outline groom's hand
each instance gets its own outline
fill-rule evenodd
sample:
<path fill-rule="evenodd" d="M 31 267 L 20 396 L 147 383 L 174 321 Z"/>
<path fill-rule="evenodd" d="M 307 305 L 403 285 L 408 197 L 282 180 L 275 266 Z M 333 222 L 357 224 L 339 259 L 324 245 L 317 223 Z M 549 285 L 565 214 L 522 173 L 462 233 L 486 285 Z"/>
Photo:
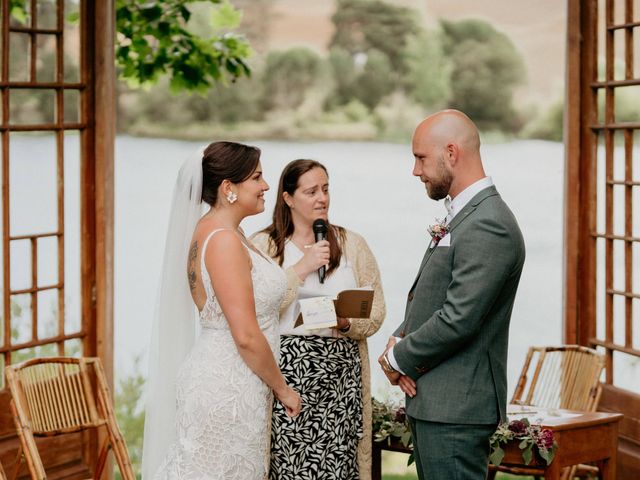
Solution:
<path fill-rule="evenodd" d="M 415 381 L 409 377 L 405 375 L 401 375 L 398 381 L 398 385 L 403 392 L 412 398 L 416 395 L 417 391 L 417 386 Z"/>
<path fill-rule="evenodd" d="M 401 376 L 401 373 L 395 370 L 390 364 L 387 358 L 387 352 L 396 344 L 396 340 L 392 335 L 388 341 L 384 351 L 380 357 L 378 358 L 378 362 L 389 381 L 393 385 L 398 385 L 398 382 Z"/>

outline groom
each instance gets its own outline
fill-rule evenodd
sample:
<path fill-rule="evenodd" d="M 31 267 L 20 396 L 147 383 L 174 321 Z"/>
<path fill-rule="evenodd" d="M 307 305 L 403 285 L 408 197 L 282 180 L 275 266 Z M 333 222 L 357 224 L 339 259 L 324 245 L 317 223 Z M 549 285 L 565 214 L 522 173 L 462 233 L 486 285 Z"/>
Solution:
<path fill-rule="evenodd" d="M 407 394 L 406 409 L 411 428 L 418 475 L 421 480 L 484 479 L 487 472 L 489 439 L 499 421 L 506 420 L 506 370 L 509 322 L 525 256 L 524 242 L 517 221 L 484 171 L 479 151 L 480 143 L 477 128 L 464 113 L 454 110 L 445 110 L 432 115 L 421 122 L 415 130 L 412 144 L 415 161 L 413 172 L 425 185 L 428 196 L 435 200 L 445 199 L 448 214 L 444 220 L 430 227 L 432 238 L 408 295 L 404 320 L 390 339 L 379 362 L 391 383 L 399 386 Z"/>

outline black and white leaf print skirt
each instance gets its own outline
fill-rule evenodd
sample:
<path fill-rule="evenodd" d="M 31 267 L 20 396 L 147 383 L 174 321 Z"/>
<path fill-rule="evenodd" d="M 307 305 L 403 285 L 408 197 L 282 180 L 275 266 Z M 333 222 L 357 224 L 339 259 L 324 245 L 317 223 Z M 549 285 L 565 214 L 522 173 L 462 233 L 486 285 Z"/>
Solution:
<path fill-rule="evenodd" d="M 274 401 L 272 426 L 270 480 L 358 480 L 357 446 L 363 432 L 361 365 L 357 343 L 352 339 L 311 336 L 281 336 L 280 356 L 280 366 L 287 383 L 300 393 L 302 400 L 302 411 L 298 417 L 293 419 L 287 416 L 281 404 Z"/>

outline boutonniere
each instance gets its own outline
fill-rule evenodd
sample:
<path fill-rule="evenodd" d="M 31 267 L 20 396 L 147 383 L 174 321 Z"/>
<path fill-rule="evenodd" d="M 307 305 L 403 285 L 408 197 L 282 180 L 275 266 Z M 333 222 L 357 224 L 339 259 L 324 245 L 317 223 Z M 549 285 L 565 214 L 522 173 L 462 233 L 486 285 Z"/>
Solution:
<path fill-rule="evenodd" d="M 441 240 L 449 233 L 450 229 L 449 225 L 445 223 L 444 219 L 436 219 L 436 223 L 428 227 L 428 232 L 431 237 L 434 246 L 437 246 L 440 240 Z"/>

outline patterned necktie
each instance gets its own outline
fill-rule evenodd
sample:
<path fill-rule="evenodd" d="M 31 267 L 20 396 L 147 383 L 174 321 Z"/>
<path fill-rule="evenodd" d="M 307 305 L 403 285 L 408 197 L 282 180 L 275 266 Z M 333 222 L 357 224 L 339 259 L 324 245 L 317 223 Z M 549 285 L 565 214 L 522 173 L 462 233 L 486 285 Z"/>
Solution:
<path fill-rule="evenodd" d="M 449 224 L 453 217 L 453 210 L 451 206 L 452 201 L 450 197 L 446 196 L 444 200 L 444 205 L 447 211 L 447 215 L 445 219 L 445 224 Z"/>

